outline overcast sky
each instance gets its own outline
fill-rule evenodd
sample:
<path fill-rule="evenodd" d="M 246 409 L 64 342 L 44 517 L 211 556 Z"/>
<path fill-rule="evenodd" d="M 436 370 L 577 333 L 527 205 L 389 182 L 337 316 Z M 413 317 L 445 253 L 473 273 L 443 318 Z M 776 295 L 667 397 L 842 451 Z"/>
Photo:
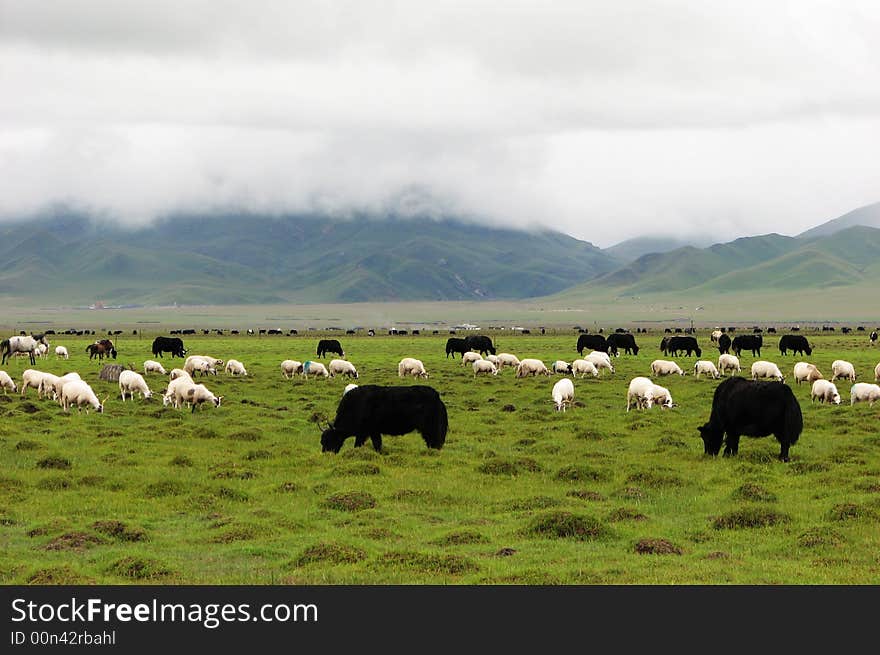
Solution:
<path fill-rule="evenodd" d="M 646 0 L 629 2 L 480 0 L 326 1 L 123 0 L 87 1 L 0 0 L 0 218 L 19 217 L 59 202 L 135 224 L 169 212 L 236 207 L 260 212 L 323 211 L 344 217 L 353 211 L 455 214 L 502 226 L 550 226 L 603 247 L 640 234 L 711 234 L 716 240 L 769 232 L 793 234 L 880 198 L 880 4 L 876 0 L 818 1 Z"/>

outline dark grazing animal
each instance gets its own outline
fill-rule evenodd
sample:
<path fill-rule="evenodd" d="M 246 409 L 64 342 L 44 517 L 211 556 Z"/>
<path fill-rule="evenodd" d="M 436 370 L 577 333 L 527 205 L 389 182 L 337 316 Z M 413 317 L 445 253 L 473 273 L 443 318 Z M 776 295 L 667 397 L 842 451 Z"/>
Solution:
<path fill-rule="evenodd" d="M 759 334 L 757 335 L 737 335 L 732 342 L 731 347 L 735 355 L 739 357 L 742 350 L 750 350 L 753 356 L 760 356 L 763 343 L 763 337 Z"/>
<path fill-rule="evenodd" d="M 719 384 L 714 393 L 711 412 L 708 422 L 698 428 L 704 443 L 704 453 L 715 456 L 719 453 L 723 440 L 725 447 L 724 456 L 737 455 L 740 436 L 762 437 L 774 434 L 781 445 L 779 460 L 789 462 L 789 448 L 797 442 L 803 428 L 803 419 L 800 405 L 790 387 L 780 382 L 772 381 L 753 381 L 738 377 L 732 377 Z"/>
<path fill-rule="evenodd" d="M 102 339 L 92 344 L 90 344 L 85 348 L 89 355 L 90 360 L 97 356 L 99 360 L 103 360 L 104 356 L 111 357 L 116 360 L 117 355 L 117 351 L 111 341 L 107 339 Z"/>
<path fill-rule="evenodd" d="M 0 358 L 0 364 L 5 364 L 8 358 L 19 352 L 28 353 L 31 365 L 35 365 L 35 351 L 38 343 L 42 343 L 47 346 L 49 345 L 44 332 L 40 334 L 25 336 L 21 335 L 17 336 L 13 336 L 0 342 L 0 352 L 2 352 L 2 358 Z"/>
<path fill-rule="evenodd" d="M 690 356 L 694 353 L 699 357 L 702 353 L 695 337 L 691 336 L 675 336 L 664 338 L 661 344 L 662 353 L 677 356 L 681 351 L 686 352 L 686 356 Z"/>
<path fill-rule="evenodd" d="M 446 354 L 447 358 L 452 354 L 453 360 L 455 357 L 455 353 L 462 355 L 470 350 L 465 339 L 461 338 L 450 337 L 446 343 Z"/>
<path fill-rule="evenodd" d="M 487 336 L 479 335 L 469 335 L 464 339 L 469 350 L 473 350 L 478 352 L 483 356 L 489 354 L 496 355 L 496 349 L 492 343 L 491 339 Z"/>
<path fill-rule="evenodd" d="M 634 337 L 631 333 L 622 333 L 616 332 L 606 336 L 606 342 L 609 344 L 613 344 L 618 350 L 623 349 L 626 354 L 638 355 L 639 349 Z"/>
<path fill-rule="evenodd" d="M 878 339 L 878 332 L 875 330 L 871 332 L 870 336 L 870 340 L 872 344 L 873 345 Z"/>
<path fill-rule="evenodd" d="M 318 357 L 321 358 L 327 353 L 334 353 L 343 358 L 345 354 L 339 341 L 334 339 L 320 339 L 316 351 Z"/>
<path fill-rule="evenodd" d="M 781 337 L 779 343 L 779 350 L 782 355 L 786 355 L 788 350 L 792 350 L 794 354 L 799 354 L 812 355 L 812 348 L 808 342 L 806 337 L 802 335 L 794 335 L 788 334 Z"/>
<path fill-rule="evenodd" d="M 351 436 L 355 437 L 354 447 L 361 447 L 369 437 L 376 452 L 382 449 L 382 435 L 402 435 L 418 430 L 429 448 L 440 449 L 444 445 L 448 427 L 447 410 L 437 391 L 431 387 L 423 385 L 400 386 L 361 385 L 344 394 L 339 402 L 335 418 L 321 434 L 322 452 L 339 452 L 345 440 Z"/>
<path fill-rule="evenodd" d="M 171 358 L 176 357 L 185 358 L 187 351 L 185 350 L 183 340 L 178 337 L 173 337 L 157 336 L 152 343 L 152 352 L 154 356 L 162 357 L 162 352 L 167 352 L 171 353 Z"/>
<path fill-rule="evenodd" d="M 732 341 L 730 337 L 726 333 L 722 333 L 718 340 L 718 349 L 720 354 L 724 354 L 729 353 Z"/>
<path fill-rule="evenodd" d="M 618 348 L 615 344 L 610 342 L 603 335 L 580 334 L 578 338 L 576 348 L 579 354 L 583 355 L 583 351 L 588 348 L 595 351 L 604 352 L 610 355 L 619 356 Z"/>

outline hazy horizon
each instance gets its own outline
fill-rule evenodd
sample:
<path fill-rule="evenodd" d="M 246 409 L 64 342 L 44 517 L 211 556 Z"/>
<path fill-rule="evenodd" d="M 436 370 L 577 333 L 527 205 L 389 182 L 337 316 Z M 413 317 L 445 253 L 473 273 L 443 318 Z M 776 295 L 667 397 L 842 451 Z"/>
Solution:
<path fill-rule="evenodd" d="M 791 236 L 880 199 L 880 174 L 873 159 L 880 131 L 880 5 L 865 1 L 834 3 L 813 0 L 781 3 L 653 0 L 614 6 L 597 2 L 345 2 L 153 2 L 74 0 L 65 3 L 0 1 L 0 145 L 0 172 L 9 191 L 0 197 L 0 220 L 24 217 L 58 204 L 136 226 L 166 214 L 241 209 L 256 213 L 320 212 L 337 218 L 359 213 L 453 216 L 500 227 L 547 227 L 606 248 L 636 236 L 716 236 L 716 241 L 773 232 Z"/>

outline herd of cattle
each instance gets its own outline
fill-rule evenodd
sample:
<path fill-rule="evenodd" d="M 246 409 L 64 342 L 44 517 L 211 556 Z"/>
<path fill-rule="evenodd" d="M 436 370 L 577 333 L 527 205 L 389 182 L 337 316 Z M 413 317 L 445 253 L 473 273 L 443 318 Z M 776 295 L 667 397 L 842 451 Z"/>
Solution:
<path fill-rule="evenodd" d="M 735 375 L 742 372 L 738 356 L 745 350 L 758 358 L 764 345 L 761 334 L 743 334 L 731 339 L 725 331 L 715 329 L 710 338 L 719 350 L 718 363 L 698 358 L 693 367 L 693 377 L 727 378 L 715 388 L 709 421 L 698 428 L 707 454 L 717 455 L 724 444 L 724 455 L 736 455 L 741 435 L 759 437 L 774 434 L 781 445 L 780 459 L 788 461 L 789 449 L 797 440 L 804 426 L 800 406 L 778 365 L 761 359 L 752 363 L 749 379 Z M 325 427 L 320 440 L 324 451 L 338 452 L 348 437 L 355 437 L 355 447 L 370 439 L 375 449 L 381 449 L 381 435 L 399 435 L 418 430 L 429 448 L 442 448 L 448 428 L 447 410 L 438 392 L 428 385 L 395 386 L 349 384 L 344 390 L 334 420 Z M 475 376 L 496 375 L 506 367 L 515 370 L 515 377 L 563 375 L 552 387 L 550 397 L 557 411 L 565 411 L 574 401 L 574 378 L 599 377 L 602 371 L 614 372 L 613 359 L 623 353 L 637 355 L 640 350 L 632 333 L 618 332 L 608 335 L 580 333 L 575 347 L 581 357 L 571 362 L 556 360 L 549 368 L 541 359 L 519 358 L 511 353 L 497 353 L 491 338 L 480 334 L 446 340 L 446 358 L 460 356 L 461 366 L 469 365 Z M 137 394 L 146 399 L 153 396 L 144 375 L 168 375 L 169 381 L 161 395 L 165 406 L 198 408 L 203 405 L 219 407 L 223 398 L 194 380 L 196 376 L 216 375 L 224 360 L 204 355 L 188 355 L 181 338 L 159 336 L 152 342 L 151 353 L 161 359 L 165 353 L 185 360 L 183 365 L 168 372 L 157 360 L 144 360 L 144 374 L 126 368 L 118 373 L 119 394 L 123 402 Z M 797 362 L 792 370 L 795 383 L 811 383 L 811 401 L 840 405 L 841 397 L 834 381 L 850 380 L 850 404 L 880 401 L 880 385 L 860 382 L 850 361 L 834 360 L 828 380 L 814 363 Z M 29 387 L 36 390 L 39 398 L 52 397 L 66 413 L 73 407 L 103 412 L 103 402 L 76 371 L 60 376 L 30 368 L 22 372 L 20 392 L 23 397 Z M 360 377 L 337 339 L 320 339 L 315 353 L 318 359 L 335 354 L 326 366 L 318 361 L 283 360 L 280 365 L 282 377 Z M 626 410 L 676 407 L 669 389 L 642 375 L 630 380 L 626 393 Z M 28 355 L 33 366 L 37 357 L 47 357 L 49 343 L 46 334 L 14 336 L 0 342 L 3 364 L 13 355 Z M 702 350 L 694 336 L 664 336 L 659 347 L 664 356 L 702 357 Z M 779 354 L 812 355 L 813 348 L 804 335 L 786 334 L 778 342 Z M 398 362 L 398 377 L 430 378 L 422 360 L 406 356 Z M 649 364 L 652 378 L 687 374 L 677 362 L 659 358 Z M 91 358 L 116 357 L 115 344 L 104 338 L 86 347 Z M 230 358 L 222 369 L 231 376 L 248 376 L 243 363 Z M 18 393 L 19 387 L 7 372 L 0 370 L 0 388 Z M 66 348 L 57 345 L 55 353 L 58 358 L 70 358 Z M 874 381 L 880 381 L 880 362 L 874 369 Z"/>

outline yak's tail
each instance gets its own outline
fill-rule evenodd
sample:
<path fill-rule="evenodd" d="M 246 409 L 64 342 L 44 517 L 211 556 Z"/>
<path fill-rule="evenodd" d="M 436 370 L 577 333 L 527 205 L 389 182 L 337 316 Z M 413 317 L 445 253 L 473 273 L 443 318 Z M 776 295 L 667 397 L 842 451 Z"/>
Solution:
<path fill-rule="evenodd" d="M 803 421 L 802 412 L 799 403 L 793 394 L 788 398 L 784 414 L 785 427 L 784 431 L 789 444 L 793 444 L 797 442 L 803 427 Z"/>

